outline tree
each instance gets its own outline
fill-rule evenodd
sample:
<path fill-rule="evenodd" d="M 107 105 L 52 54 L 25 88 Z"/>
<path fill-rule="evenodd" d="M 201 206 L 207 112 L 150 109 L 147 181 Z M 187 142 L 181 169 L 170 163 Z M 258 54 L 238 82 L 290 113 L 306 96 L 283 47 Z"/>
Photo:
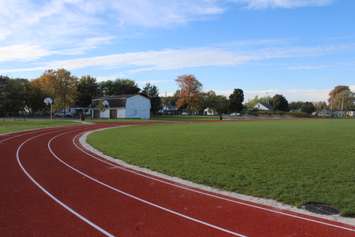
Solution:
<path fill-rule="evenodd" d="M 229 103 L 228 99 L 224 96 L 219 95 L 215 97 L 215 103 L 212 108 L 219 114 L 220 118 L 221 121 L 222 119 L 222 115 L 223 113 L 227 113 L 229 108 Z"/>
<path fill-rule="evenodd" d="M 176 95 L 172 96 L 161 97 L 162 105 L 165 106 L 169 107 L 174 106 L 176 106 L 176 102 L 178 98 L 178 96 L 174 96 Z"/>
<path fill-rule="evenodd" d="M 43 91 L 39 88 L 35 86 L 34 86 L 32 82 L 31 82 L 27 85 L 26 89 L 27 91 L 26 104 L 30 109 L 30 111 L 33 115 L 33 113 L 42 112 L 45 110 L 46 110 L 46 106 L 43 101 L 46 96 Z"/>
<path fill-rule="evenodd" d="M 5 116 L 6 110 L 5 111 L 6 105 L 6 100 L 7 102 L 6 95 L 7 97 L 6 89 L 8 82 L 11 79 L 5 76 L 1 76 L 0 74 L 0 116 Z"/>
<path fill-rule="evenodd" d="M 278 95 L 278 94 L 274 96 L 272 100 L 272 106 L 274 111 L 285 111 L 285 112 L 289 111 L 289 107 L 287 99 L 282 95 Z"/>
<path fill-rule="evenodd" d="M 353 105 L 354 99 L 351 91 L 349 87 L 340 85 L 341 86 L 337 86 L 329 93 L 329 97 L 328 101 L 331 109 L 334 110 L 346 110 L 352 107 Z"/>
<path fill-rule="evenodd" d="M 301 111 L 301 109 L 304 104 L 304 102 L 300 101 L 296 101 L 298 102 L 291 102 L 289 105 L 289 110 L 292 111 Z"/>
<path fill-rule="evenodd" d="M 234 89 L 233 93 L 229 96 L 229 103 L 230 111 L 233 112 L 238 112 L 238 113 L 242 111 L 243 109 L 244 93 L 242 89 Z"/>
<path fill-rule="evenodd" d="M 311 113 L 315 112 L 316 109 L 313 103 L 309 102 L 305 102 L 301 107 L 301 111 L 308 114 L 313 114 Z"/>
<path fill-rule="evenodd" d="M 89 76 L 82 76 L 79 81 L 77 87 L 77 92 L 76 105 L 80 107 L 87 107 L 91 104 L 92 100 L 92 99 L 96 97 L 98 93 L 98 85 L 95 78 L 88 75 Z"/>
<path fill-rule="evenodd" d="M 140 89 L 136 83 L 132 80 L 128 79 L 117 79 L 114 81 L 109 80 L 99 83 L 99 91 L 98 95 L 101 96 L 121 95 L 126 94 L 135 94 L 139 93 Z"/>
<path fill-rule="evenodd" d="M 68 107 L 74 103 L 76 97 L 77 89 L 77 77 L 72 76 L 70 72 L 64 69 L 60 69 L 56 70 L 48 70 L 44 72 L 44 74 L 33 82 L 33 86 L 38 86 L 43 91 L 45 95 L 53 98 L 54 102 L 53 107 L 55 110 L 64 109 Z"/>
<path fill-rule="evenodd" d="M 212 109 L 215 105 L 216 97 L 217 96 L 215 92 L 213 90 L 209 90 L 211 91 L 201 93 L 201 98 L 200 109 L 199 107 L 200 112 L 203 112 L 204 109 L 208 108 Z"/>
<path fill-rule="evenodd" d="M 142 94 L 143 94 L 150 98 L 151 102 L 151 113 L 156 114 L 157 114 L 160 109 L 162 104 L 161 99 L 159 96 L 159 92 L 158 88 L 154 85 L 152 85 L 149 83 L 147 83 L 144 88 L 143 87 Z"/>
<path fill-rule="evenodd" d="M 98 96 L 106 96 L 113 95 L 115 91 L 114 89 L 114 85 L 113 81 L 109 80 L 105 81 L 103 81 L 98 84 Z"/>
<path fill-rule="evenodd" d="M 113 82 L 113 88 L 114 95 L 131 94 L 135 94 L 139 93 L 140 89 L 136 83 L 132 80 L 128 79 L 118 79 Z"/>
<path fill-rule="evenodd" d="M 8 77 L 0 77 L 0 116 L 16 116 L 23 112 L 26 105 L 27 92 L 26 88 L 29 83 L 27 79 L 11 79 Z"/>
<path fill-rule="evenodd" d="M 326 102 L 322 101 L 320 102 L 316 102 L 314 103 L 315 109 L 317 112 L 327 109 L 328 109 L 328 104 L 327 106 Z"/>
<path fill-rule="evenodd" d="M 177 78 L 176 81 L 177 82 L 180 89 L 180 91 L 178 99 L 176 103 L 178 108 L 185 108 L 190 112 L 197 112 L 200 106 L 201 100 L 201 96 L 202 84 L 198 81 L 194 75 L 182 75 Z"/>
<path fill-rule="evenodd" d="M 77 78 L 73 76 L 72 76 L 70 72 L 64 69 L 58 69 L 57 71 L 53 71 L 53 72 L 55 76 L 55 85 L 54 83 L 55 91 L 55 99 L 54 97 L 55 104 L 54 108 L 59 109 L 64 109 L 64 116 L 65 114 L 65 108 L 66 108 L 73 104 L 75 100 L 77 91 Z"/>

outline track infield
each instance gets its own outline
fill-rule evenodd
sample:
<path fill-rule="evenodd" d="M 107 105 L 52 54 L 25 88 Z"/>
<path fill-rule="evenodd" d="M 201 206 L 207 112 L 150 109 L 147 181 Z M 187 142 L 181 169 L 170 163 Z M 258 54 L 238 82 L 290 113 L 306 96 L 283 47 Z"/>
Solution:
<path fill-rule="evenodd" d="M 131 127 L 108 130 L 90 135 L 88 139 L 89 143 L 106 154 L 136 165 L 205 185 L 258 197 L 268 198 L 299 207 L 306 202 L 319 202 L 328 204 L 339 209 L 344 216 L 353 216 L 355 212 L 355 147 L 353 142 L 355 138 L 355 120 L 295 120 L 293 121 L 262 121 L 173 125 L 160 125 L 145 127 Z"/>

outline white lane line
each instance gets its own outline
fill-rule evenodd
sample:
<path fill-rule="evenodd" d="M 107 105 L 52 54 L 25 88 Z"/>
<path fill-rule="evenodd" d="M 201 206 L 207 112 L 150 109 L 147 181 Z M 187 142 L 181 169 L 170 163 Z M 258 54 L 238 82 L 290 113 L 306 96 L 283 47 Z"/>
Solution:
<path fill-rule="evenodd" d="M 0 138 L 2 136 L 8 136 L 8 137 L 1 140 L 0 139 L 0 144 L 1 144 L 10 140 L 27 135 L 28 135 L 41 132 L 48 131 L 60 128 L 64 128 L 66 131 L 66 128 L 73 128 L 73 127 L 77 128 L 80 126 L 78 125 L 72 125 L 68 126 L 62 126 L 46 127 L 29 129 L 21 131 L 7 133 L 5 134 L 0 134 Z M 17 135 L 16 136 L 17 133 L 21 133 Z M 15 135 L 15 136 L 11 136 L 13 135 Z M 83 128 L 82 126 L 81 128 Z"/>
<path fill-rule="evenodd" d="M 21 169 L 32 182 L 42 191 L 53 200 L 65 209 L 74 215 L 78 218 L 98 231 L 104 235 L 108 237 L 115 237 L 115 236 L 102 228 L 86 218 L 64 203 L 57 198 L 51 193 L 38 183 L 29 173 L 24 167 L 21 161 L 20 156 L 20 152 L 23 146 L 28 142 L 34 139 L 47 134 L 51 133 L 52 132 L 49 132 L 34 136 L 24 141 L 18 148 L 16 152 L 16 155 L 17 161 Z"/>
<path fill-rule="evenodd" d="M 54 140 L 59 137 L 70 132 L 66 132 L 55 136 L 51 139 L 49 141 L 47 145 L 50 152 L 53 156 L 53 157 L 66 166 L 74 171 L 87 178 L 105 187 L 121 194 L 128 197 L 136 200 L 143 203 L 154 207 L 172 214 L 183 218 L 200 224 L 225 233 L 240 237 L 247 237 L 247 236 L 215 225 L 206 222 L 189 216 L 183 214 L 173 210 L 163 207 L 159 205 L 138 197 L 111 186 L 85 173 L 81 171 L 70 165 L 58 157 L 56 153 L 52 150 L 51 145 L 53 141 Z"/>
<path fill-rule="evenodd" d="M 75 147 L 76 147 L 81 151 L 91 157 L 103 163 L 108 164 L 122 170 L 144 177 L 165 184 L 182 189 L 190 191 L 207 196 L 226 201 L 246 206 L 258 209 L 277 214 L 283 215 L 294 218 L 315 223 L 328 226 L 330 227 L 337 228 L 352 232 L 355 232 L 355 229 L 348 228 L 346 227 L 317 220 L 288 213 L 256 205 L 239 201 L 225 197 L 220 196 L 210 193 L 191 188 L 175 183 L 170 182 L 144 174 L 114 163 L 107 161 L 103 158 L 92 154 L 88 152 L 76 144 L 75 140 L 81 133 L 74 137 L 72 141 Z"/>
<path fill-rule="evenodd" d="M 8 137 L 2 140 L 0 140 L 0 144 L 13 139 L 23 136 L 28 135 L 34 133 L 32 132 L 25 132 L 27 133 L 22 133 L 18 135 L 12 136 L 10 134 L 10 137 Z"/>
<path fill-rule="evenodd" d="M 13 134 L 9 134 L 9 137 L 8 137 L 4 139 L 0 140 L 0 144 L 1 144 L 10 140 L 27 135 L 31 135 L 37 133 L 38 133 L 46 131 L 50 131 L 54 129 L 54 127 L 50 127 L 48 128 L 41 128 L 35 129 L 24 131 L 19 132 L 20 134 L 13 136 L 11 135 Z M 14 135 L 16 133 L 15 131 Z"/>

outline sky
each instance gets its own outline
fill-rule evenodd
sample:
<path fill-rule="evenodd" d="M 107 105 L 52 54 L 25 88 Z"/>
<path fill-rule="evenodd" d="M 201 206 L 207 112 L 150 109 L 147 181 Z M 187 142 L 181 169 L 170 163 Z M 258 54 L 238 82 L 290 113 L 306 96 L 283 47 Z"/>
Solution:
<path fill-rule="evenodd" d="M 355 1 L 351 0 L 120 0 L 53 0 L 49 1 L 37 0 L 0 0 L 0 74 L 31 79 L 38 77 L 47 69 L 65 68 L 77 76 L 88 75 L 95 76 L 99 81 L 120 78 L 129 78 L 134 80 L 142 87 L 147 81 L 158 86 L 161 95 L 171 95 L 177 88 L 176 77 L 183 74 L 194 74 L 202 83 L 204 91 L 213 90 L 220 94 L 229 95 L 234 88 L 243 88 L 247 100 L 257 95 L 262 96 L 278 93 L 284 94 L 290 101 L 302 100 L 315 101 L 326 100 L 329 92 L 335 85 L 348 85 L 355 91 Z"/>

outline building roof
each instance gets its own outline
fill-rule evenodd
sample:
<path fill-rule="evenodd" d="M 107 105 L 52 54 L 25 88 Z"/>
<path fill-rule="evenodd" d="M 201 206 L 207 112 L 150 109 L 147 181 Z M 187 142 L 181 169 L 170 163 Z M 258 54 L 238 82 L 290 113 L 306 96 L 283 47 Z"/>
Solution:
<path fill-rule="evenodd" d="M 271 106 L 258 102 L 254 107 L 255 108 L 260 109 L 261 108 L 265 110 L 271 110 L 272 109 Z"/>

